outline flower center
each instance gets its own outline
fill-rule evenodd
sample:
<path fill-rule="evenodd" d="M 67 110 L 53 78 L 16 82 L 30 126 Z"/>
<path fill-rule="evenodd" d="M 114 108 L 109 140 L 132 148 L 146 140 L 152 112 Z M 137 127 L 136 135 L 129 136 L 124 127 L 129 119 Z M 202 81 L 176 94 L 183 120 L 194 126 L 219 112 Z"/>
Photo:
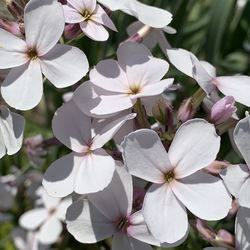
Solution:
<path fill-rule="evenodd" d="M 81 15 L 85 18 L 85 22 L 86 21 L 90 20 L 92 14 L 89 10 L 85 9 L 81 12 Z"/>
<path fill-rule="evenodd" d="M 139 93 L 140 93 L 142 88 L 141 87 L 139 84 L 134 84 L 130 85 L 129 89 L 129 93 L 127 93 L 131 95 L 135 95 Z"/>
<path fill-rule="evenodd" d="M 32 60 L 36 60 L 38 57 L 37 51 L 34 49 L 29 49 L 27 52 L 28 57 Z"/>
<path fill-rule="evenodd" d="M 170 183 L 171 182 L 174 180 L 175 176 L 174 171 L 170 171 L 165 174 L 165 178 L 166 182 Z"/>
<path fill-rule="evenodd" d="M 121 217 L 116 224 L 116 227 L 117 231 L 122 232 L 126 232 L 128 227 L 130 224 L 130 223 L 128 219 L 129 218 L 123 217 Z"/>

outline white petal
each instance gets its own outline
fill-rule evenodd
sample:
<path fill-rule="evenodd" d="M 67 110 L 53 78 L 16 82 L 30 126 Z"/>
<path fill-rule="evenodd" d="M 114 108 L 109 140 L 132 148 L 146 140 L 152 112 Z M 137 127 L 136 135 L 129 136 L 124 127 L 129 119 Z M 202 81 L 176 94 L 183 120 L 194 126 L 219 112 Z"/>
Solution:
<path fill-rule="evenodd" d="M 62 7 L 63 7 L 65 18 L 65 22 L 68 23 L 79 23 L 85 20 L 85 18 L 81 15 L 79 11 L 74 8 L 71 7 L 67 5 L 63 5 Z"/>
<path fill-rule="evenodd" d="M 2 133 L 0 133 L 0 160 L 6 153 L 6 148 L 4 143 L 4 139 L 3 138 Z"/>
<path fill-rule="evenodd" d="M 92 14 L 91 19 L 92 20 L 105 26 L 114 31 L 118 31 L 117 30 L 114 24 L 107 14 L 100 5 L 97 5 L 95 11 L 96 12 Z M 94 2 L 92 0 L 90 1 Z"/>
<path fill-rule="evenodd" d="M 112 179 L 115 168 L 115 163 L 112 157 L 106 153 L 106 151 L 102 149 L 98 149 L 84 156 L 83 155 L 75 180 L 74 187 L 74 191 L 79 194 L 84 194 L 97 192 L 102 190 L 109 185 Z"/>
<path fill-rule="evenodd" d="M 58 139 L 64 144 L 71 149 L 76 152 L 81 153 L 89 149 L 89 145 L 91 138 L 91 118 L 82 113 L 78 108 L 72 100 L 70 102 L 63 104 L 63 106 L 58 109 L 55 114 L 52 121 L 52 126 L 53 132 L 57 139 Z"/>
<path fill-rule="evenodd" d="M 112 91 L 120 93 L 127 93 L 128 91 L 128 82 L 126 74 L 119 64 L 118 63 L 118 62 L 112 59 L 107 59 L 99 62 L 90 72 L 90 79 L 93 84 L 101 88 L 105 89 L 109 91 Z"/>
<path fill-rule="evenodd" d="M 246 180 L 243 184 L 240 191 L 239 196 L 239 202 L 240 206 L 246 207 L 250 208 L 250 175 L 248 179 L 246 179 Z"/>
<path fill-rule="evenodd" d="M 25 35 L 28 48 L 35 48 L 37 51 L 39 56 L 46 54 L 49 50 L 53 48 L 58 41 L 61 36 L 63 32 L 65 23 L 64 20 L 64 16 L 63 9 L 60 3 L 54 0 L 42 0 L 44 1 L 36 0 L 29 1 L 25 8 L 24 18 L 25 30 Z"/>
<path fill-rule="evenodd" d="M 216 68 L 211 64 L 205 61 L 200 61 L 200 62 L 203 67 L 209 74 L 211 76 L 214 78 L 216 77 Z"/>
<path fill-rule="evenodd" d="M 237 147 L 244 158 L 244 159 L 248 166 L 250 166 L 250 116 L 248 116 L 243 119 L 239 121 L 235 128 L 233 135 L 233 137 Z"/>
<path fill-rule="evenodd" d="M 43 74 L 47 77 L 50 82 L 58 88 L 62 88 L 70 86 L 74 84 L 80 80 L 84 76 L 85 76 L 88 71 L 89 66 L 87 58 L 85 54 L 79 49 L 68 45 L 58 44 L 48 53 L 42 57 L 41 62 L 41 66 Z"/>
<path fill-rule="evenodd" d="M 183 238 L 186 234 L 188 230 L 188 220 L 186 210 L 185 208 L 175 196 L 171 189 L 169 185 L 163 184 L 164 185 L 153 184 L 149 189 L 146 194 L 143 205 L 142 211 L 146 222 L 151 232 L 155 238 L 160 240 L 160 242 L 174 243 Z"/>
<path fill-rule="evenodd" d="M 1 92 L 3 97 L 7 104 L 16 109 L 23 110 L 28 110 L 34 108 L 40 101 L 42 97 L 43 93 L 43 87 L 42 76 L 39 62 L 36 59 L 35 61 L 31 61 L 27 64 L 25 64 L 16 68 L 11 69 L 9 73 L 1 86 Z"/>
<path fill-rule="evenodd" d="M 213 78 L 206 70 L 203 66 L 201 62 L 197 59 L 195 55 L 188 51 L 183 49 L 169 49 L 168 51 L 167 49 L 167 54 L 170 61 L 177 69 L 190 77 L 194 78 L 198 83 L 203 90 L 208 94 L 210 94 L 215 88 L 215 87 L 212 83 Z"/>
<path fill-rule="evenodd" d="M 68 0 L 67 2 L 80 12 L 85 9 L 86 9 L 92 13 L 95 9 L 96 5 L 96 0 Z"/>
<path fill-rule="evenodd" d="M 112 250 L 153 250 L 153 248 L 149 245 L 140 241 L 137 240 L 125 234 L 117 233 L 115 233 L 112 242 Z"/>
<path fill-rule="evenodd" d="M 62 225 L 58 218 L 52 215 L 51 217 L 46 220 L 46 221 L 41 227 L 38 233 L 38 240 L 43 244 L 52 244 L 56 242 L 58 240 L 63 228 L 62 229 Z"/>
<path fill-rule="evenodd" d="M 118 0 L 120 1 L 112 0 L 98 0 L 98 2 L 99 2 L 105 6 L 109 9 L 113 11 L 120 10 L 127 10 L 125 11 L 134 10 L 135 8 L 135 1 L 133 0 Z"/>
<path fill-rule="evenodd" d="M 167 154 L 165 149 L 162 144 L 156 132 L 146 129 L 141 129 L 131 133 L 125 137 L 124 141 L 121 145 L 125 164 L 131 174 L 138 177 L 154 183 L 164 183 L 164 174 L 172 168 Z"/>
<path fill-rule="evenodd" d="M 61 200 L 61 201 L 57 209 L 56 214 L 57 218 L 63 221 L 65 220 L 66 212 L 68 208 L 72 203 L 72 199 L 71 197 L 67 197 L 67 198 Z"/>
<path fill-rule="evenodd" d="M 116 170 L 114 173 L 112 180 L 108 186 L 102 191 L 92 194 L 88 195 L 88 198 L 92 204 L 94 204 L 97 209 L 107 218 L 111 221 L 115 221 L 122 217 L 126 216 L 131 213 L 132 209 L 133 195 L 132 178 L 126 170 L 122 164 L 117 162 Z"/>
<path fill-rule="evenodd" d="M 119 118 L 109 123 L 105 126 L 99 131 L 96 131 L 97 135 L 93 138 L 91 147 L 91 150 L 95 150 L 95 149 L 103 147 L 107 142 L 113 138 L 113 137 L 117 132 L 127 121 L 135 118 L 136 114 L 133 113 L 133 114 L 126 115 Z"/>
<path fill-rule="evenodd" d="M 136 7 L 137 16 L 138 20 L 147 25 L 151 27 L 158 28 L 162 28 L 170 23 L 172 19 L 172 14 L 169 12 L 165 10 L 158 8 L 152 6 L 146 5 L 138 1 L 135 1 Z"/>
<path fill-rule="evenodd" d="M 222 181 L 218 178 L 209 174 L 199 171 L 195 173 L 178 181 L 176 180 L 171 186 L 174 193 L 183 204 L 194 214 L 200 218 L 206 220 L 219 220 L 225 217 L 228 213 L 231 206 L 232 200 Z"/>
<path fill-rule="evenodd" d="M 4 69 L 8 68 L 15 67 L 22 65 L 28 62 L 29 58 L 27 57 L 25 52 L 27 51 L 26 43 L 24 41 L 8 32 L 0 28 L 0 59 L 1 57 L 0 64 L 0 69 Z"/>
<path fill-rule="evenodd" d="M 192 119 L 180 126 L 171 145 L 168 153 L 171 164 L 176 167 L 176 178 L 182 178 L 191 174 L 207 166 L 214 161 L 216 157 L 220 147 L 220 137 L 216 133 L 214 125 L 211 124 L 202 119 Z"/>
<path fill-rule="evenodd" d="M 250 209 L 248 208 L 240 207 L 237 214 L 235 224 L 235 233 L 236 235 L 235 239 L 236 245 L 236 249 L 245 250 L 249 250 L 250 246 Z"/>
<path fill-rule="evenodd" d="M 224 95 L 229 96 L 233 96 L 236 101 L 248 107 L 250 107 L 250 77 L 241 75 L 242 76 L 230 76 L 218 77 L 216 78 L 217 82 L 217 87 Z"/>
<path fill-rule="evenodd" d="M 226 186 L 230 192 L 234 197 L 238 199 L 239 197 L 240 191 L 243 184 L 249 177 L 250 179 L 250 171 L 247 165 L 240 164 L 238 165 L 232 165 L 223 170 L 220 174 Z"/>
<path fill-rule="evenodd" d="M 0 106 L 0 125 L 1 135 L 5 145 L 7 149 L 7 154 L 10 155 L 14 154 L 19 151 L 22 145 L 24 128 L 25 122 L 24 118 L 20 115 L 16 113 L 12 112 L 9 111 L 6 107 L 2 106 Z"/>
<path fill-rule="evenodd" d="M 104 89 L 99 88 L 94 86 L 90 81 L 84 83 L 78 87 L 74 94 L 73 99 L 77 106 L 86 114 L 93 117 L 100 117 L 98 118 L 108 117 L 117 113 L 121 111 L 132 107 L 137 100 L 131 100 L 127 94 L 118 94 L 114 92 L 109 92 Z M 98 96 L 97 94 L 98 91 Z"/>
<path fill-rule="evenodd" d="M 44 208 L 38 208 L 34 209 L 24 213 L 19 219 L 19 222 L 20 226 L 28 230 L 34 230 L 40 226 L 45 220 L 47 218 L 48 214 L 47 210 Z"/>
<path fill-rule="evenodd" d="M 108 219 L 95 208 L 95 206 L 90 203 L 85 199 L 83 200 L 79 200 L 71 205 L 67 211 L 66 219 L 67 223 L 67 228 L 70 233 L 80 242 L 85 243 L 94 243 L 109 237 L 116 231 L 114 227 L 113 222 Z"/>
<path fill-rule="evenodd" d="M 153 96 L 161 94 L 167 89 L 172 86 L 174 79 L 170 78 L 172 79 L 165 79 L 155 83 L 149 84 L 144 87 L 143 88 L 141 94 L 138 94 L 138 96 L 146 97 L 149 96 Z"/>
<path fill-rule="evenodd" d="M 81 23 L 80 22 L 80 26 L 85 35 L 92 39 L 92 40 L 99 41 L 105 41 L 108 39 L 109 35 L 108 31 L 100 24 L 94 21 L 88 20 L 89 21 L 85 21 Z"/>
<path fill-rule="evenodd" d="M 73 192 L 74 188 L 74 183 L 77 173 L 79 167 L 82 161 L 82 157 L 74 153 L 71 153 L 59 159 L 52 163 L 46 171 L 44 175 L 44 178 L 42 183 L 48 194 L 54 197 L 65 197 Z"/>

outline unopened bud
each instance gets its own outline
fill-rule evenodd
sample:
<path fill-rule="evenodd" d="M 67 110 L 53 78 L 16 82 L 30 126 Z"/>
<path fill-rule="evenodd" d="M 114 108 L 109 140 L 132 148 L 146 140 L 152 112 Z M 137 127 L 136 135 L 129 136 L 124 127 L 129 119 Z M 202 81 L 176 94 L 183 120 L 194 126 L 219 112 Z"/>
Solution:
<path fill-rule="evenodd" d="M 230 165 L 230 163 L 225 161 L 219 161 L 215 160 L 217 161 L 213 161 L 210 165 L 203 169 L 206 171 L 212 174 L 219 174 L 219 173 Z"/>
<path fill-rule="evenodd" d="M 0 28 L 1 28 L 11 33 L 16 36 L 22 37 L 22 35 L 21 31 L 17 22 L 10 21 L 6 20 L 0 19 Z"/>
<path fill-rule="evenodd" d="M 180 121 L 184 122 L 188 120 L 193 118 L 195 114 L 196 110 L 193 106 L 192 103 L 192 98 L 189 98 L 185 100 L 184 101 L 181 105 L 178 111 L 177 117 Z"/>
<path fill-rule="evenodd" d="M 68 24 L 65 26 L 64 33 L 65 38 L 69 40 L 72 39 L 76 38 L 80 33 L 81 35 L 81 31 L 82 32 L 79 24 Z"/>
<path fill-rule="evenodd" d="M 210 121 L 214 123 L 215 124 L 220 124 L 226 121 L 235 113 L 237 109 L 235 106 L 235 99 L 231 96 L 226 96 L 214 104 L 211 110 L 210 115 Z"/>
<path fill-rule="evenodd" d="M 173 125 L 173 113 L 172 108 L 167 102 L 162 99 L 158 99 L 152 108 L 152 113 L 154 117 L 154 118 L 162 124 L 166 125 L 170 127 Z"/>

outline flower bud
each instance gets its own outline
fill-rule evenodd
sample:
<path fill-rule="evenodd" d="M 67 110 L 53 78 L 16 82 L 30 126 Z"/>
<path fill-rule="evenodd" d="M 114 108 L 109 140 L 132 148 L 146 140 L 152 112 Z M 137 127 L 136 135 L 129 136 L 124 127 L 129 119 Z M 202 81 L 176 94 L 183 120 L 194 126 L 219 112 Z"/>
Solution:
<path fill-rule="evenodd" d="M 167 127 L 171 127 L 173 124 L 173 113 L 172 108 L 167 102 L 162 99 L 158 99 L 152 108 L 152 113 L 155 119 L 160 122 L 160 123 L 169 126 Z"/>
<path fill-rule="evenodd" d="M 193 106 L 192 103 L 192 99 L 191 97 L 185 100 L 184 101 L 181 105 L 178 111 L 177 117 L 180 121 L 184 122 L 188 120 L 193 118 L 195 114 L 196 110 Z"/>
<path fill-rule="evenodd" d="M 223 161 L 216 161 L 218 160 L 214 161 L 208 166 L 203 170 L 207 171 L 208 173 L 215 174 L 219 174 L 223 169 L 227 168 L 230 164 L 229 162 Z"/>
<path fill-rule="evenodd" d="M 226 96 L 214 104 L 211 110 L 210 115 L 210 121 L 214 123 L 215 124 L 220 124 L 224 122 L 230 118 L 235 111 L 236 113 L 237 108 L 235 106 L 235 101 L 233 97 L 231 96 Z"/>
<path fill-rule="evenodd" d="M 1 28 L 11 33 L 16 36 L 22 37 L 22 34 L 19 26 L 18 23 L 11 21 L 0 19 L 0 28 Z"/>
<path fill-rule="evenodd" d="M 68 24 L 65 26 L 64 33 L 65 38 L 71 40 L 69 39 L 74 39 L 76 37 L 80 34 L 81 34 L 81 32 L 80 25 L 78 24 Z"/>

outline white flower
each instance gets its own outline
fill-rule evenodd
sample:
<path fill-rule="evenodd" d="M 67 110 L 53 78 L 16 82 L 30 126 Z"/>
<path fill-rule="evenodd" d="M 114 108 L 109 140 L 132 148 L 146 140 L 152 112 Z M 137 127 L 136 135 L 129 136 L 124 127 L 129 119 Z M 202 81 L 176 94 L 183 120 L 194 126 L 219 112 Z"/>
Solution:
<path fill-rule="evenodd" d="M 22 145 L 24 128 L 25 122 L 24 118 L 20 115 L 16 113 L 10 111 L 7 107 L 3 106 L 0 106 L 0 158 L 2 158 L 6 153 L 6 151 L 8 155 L 12 155 L 18 152 L 20 149 Z"/>
<path fill-rule="evenodd" d="M 183 124 L 178 130 L 168 152 L 166 152 L 156 132 L 149 130 L 143 129 L 132 133 L 126 137 L 122 145 L 125 164 L 131 174 L 140 178 L 144 179 L 153 183 L 147 192 L 144 201 L 142 211 L 147 224 L 154 237 L 158 239 L 162 242 L 174 243 L 184 237 L 188 230 L 188 221 L 186 208 L 199 218 L 206 220 L 218 220 L 226 216 L 231 206 L 231 198 L 221 180 L 216 177 L 203 172 L 199 171 L 214 161 L 219 150 L 220 144 L 220 137 L 216 134 L 214 126 L 201 119 L 194 119 Z"/>
<path fill-rule="evenodd" d="M 68 231 L 79 241 L 83 243 L 93 243 L 108 238 L 113 235 L 112 250 L 152 250 L 152 248 L 145 243 L 160 246 L 160 242 L 153 237 L 145 223 L 141 211 L 139 211 L 132 213 L 133 192 L 132 181 L 132 177 L 127 172 L 121 164 L 117 162 L 117 166 L 110 185 L 102 191 L 87 196 L 88 200 L 85 199 L 77 201 L 70 206 L 67 212 L 66 219 Z M 165 247 L 171 245 L 165 244 Z"/>
<path fill-rule="evenodd" d="M 239 121 L 235 128 L 233 136 L 236 145 L 243 157 L 247 165 L 244 164 L 232 165 L 227 168 L 221 172 L 221 176 L 225 184 L 232 195 L 237 198 L 240 205 L 246 207 L 250 208 L 250 116 L 249 116 Z"/>
<path fill-rule="evenodd" d="M 30 0 L 25 9 L 24 15 L 25 37 L 25 41 L 0 28 L 0 69 L 12 68 L 1 86 L 1 92 L 4 99 L 9 105 L 17 109 L 26 110 L 33 108 L 39 103 L 42 97 L 43 87 L 42 72 L 52 84 L 59 88 L 70 86 L 80 80 L 88 72 L 88 62 L 84 53 L 77 48 L 66 45 L 56 44 L 63 33 L 65 23 L 62 5 L 55 0 Z"/>
<path fill-rule="evenodd" d="M 98 63 L 90 73 L 90 81 L 82 84 L 75 92 L 73 98 L 74 101 L 81 110 L 88 115 L 96 117 L 105 116 L 109 116 L 130 108 L 135 104 L 138 98 L 158 95 L 173 84 L 173 79 L 165 79 L 161 80 L 168 70 L 169 64 L 164 60 L 153 57 L 149 49 L 141 44 L 131 42 L 127 42 L 120 45 L 117 52 L 118 61 L 111 59 L 104 60 Z"/>
<path fill-rule="evenodd" d="M 65 15 L 65 19 L 66 23 L 79 23 L 80 27 L 84 34 L 93 40 L 100 41 L 104 41 L 108 39 L 109 35 L 107 31 L 103 26 L 105 26 L 117 32 L 116 28 L 110 18 L 99 4 L 96 4 L 96 0 L 68 0 L 67 5 L 63 5 Z"/>
<path fill-rule="evenodd" d="M 170 23 L 172 19 L 172 15 L 170 12 L 154 7 L 144 4 L 136 0 L 98 0 L 99 2 L 108 8 L 113 11 L 120 10 L 124 12 L 137 18 L 138 20 L 147 25 L 156 28 L 160 28 L 164 27 Z"/>
<path fill-rule="evenodd" d="M 94 128 L 90 118 L 81 112 L 71 100 L 56 111 L 52 124 L 53 131 L 57 139 L 73 151 L 73 152 L 61 158 L 53 163 L 47 170 L 44 176 L 43 184 L 49 194 L 56 197 L 63 197 L 69 195 L 74 191 L 79 194 L 83 194 L 95 192 L 102 190 L 110 183 L 115 169 L 115 163 L 112 157 L 102 148 L 113 136 L 126 121 L 134 118 L 136 114 L 130 114 L 119 118 L 101 127 Z"/>
<path fill-rule="evenodd" d="M 55 243 L 58 239 L 62 231 L 62 223 L 65 219 L 66 211 L 68 207 L 71 203 L 71 198 L 66 198 L 62 200 L 58 198 L 50 197 L 42 187 L 37 191 L 41 198 L 40 203 L 44 207 L 35 208 L 31 210 L 26 212 L 19 218 L 19 222 L 20 226 L 28 230 L 35 230 L 39 228 L 37 237 L 39 242 L 46 245 Z"/>
<path fill-rule="evenodd" d="M 250 107 L 250 77 L 243 75 L 228 76 L 224 76 L 216 77 L 216 69 L 210 64 L 204 61 L 203 62 L 198 60 L 195 55 L 188 51 L 183 49 L 168 49 L 167 52 L 170 62 L 179 70 L 185 74 L 195 79 L 200 86 L 208 95 L 212 92 L 217 89 L 227 96 L 233 96 L 236 101 Z"/>

